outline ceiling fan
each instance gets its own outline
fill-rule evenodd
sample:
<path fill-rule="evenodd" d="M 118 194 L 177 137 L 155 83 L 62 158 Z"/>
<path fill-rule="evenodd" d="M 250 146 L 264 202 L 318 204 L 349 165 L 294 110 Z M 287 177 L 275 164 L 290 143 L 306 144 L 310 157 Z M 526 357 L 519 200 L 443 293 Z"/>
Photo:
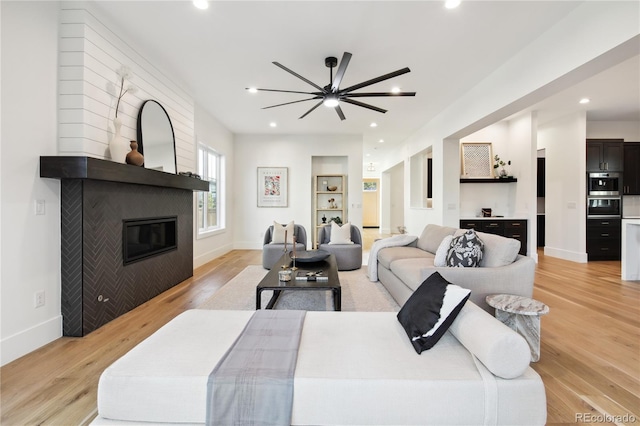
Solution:
<path fill-rule="evenodd" d="M 277 62 L 273 62 L 273 64 L 311 85 L 319 91 L 309 92 L 270 89 L 252 89 L 258 91 L 263 91 L 304 94 L 313 95 L 313 97 L 305 99 L 268 106 L 261 109 L 266 109 L 313 100 L 321 100 L 316 104 L 298 119 L 301 119 L 323 104 L 328 107 L 333 107 L 337 113 L 341 120 L 345 120 L 345 116 L 340 106 L 340 102 L 343 102 L 369 109 L 385 114 L 387 110 L 352 99 L 362 97 L 415 96 L 416 92 L 380 92 L 352 93 L 354 91 L 373 84 L 402 75 L 411 71 L 408 67 L 389 73 L 343 89 L 338 88 L 343 78 L 352 55 L 350 52 L 344 52 L 336 73 L 335 78 L 333 75 L 333 68 L 337 66 L 338 62 L 336 57 L 329 57 L 325 58 L 325 64 L 330 70 L 330 81 L 328 85 L 321 87 L 288 68 Z"/>

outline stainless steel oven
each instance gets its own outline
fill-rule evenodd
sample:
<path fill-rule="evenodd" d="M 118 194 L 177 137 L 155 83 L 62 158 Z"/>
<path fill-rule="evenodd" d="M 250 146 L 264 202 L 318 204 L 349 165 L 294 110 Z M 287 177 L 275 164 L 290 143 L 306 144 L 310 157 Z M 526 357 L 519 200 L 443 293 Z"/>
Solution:
<path fill-rule="evenodd" d="M 621 197 L 605 197 L 607 196 L 595 197 L 591 196 L 587 198 L 587 218 L 621 218 Z"/>
<path fill-rule="evenodd" d="M 620 191 L 621 183 L 621 174 L 614 172 L 600 172 L 596 173 L 588 173 L 587 186 L 588 184 L 587 192 L 589 196 L 617 196 L 621 195 Z"/>

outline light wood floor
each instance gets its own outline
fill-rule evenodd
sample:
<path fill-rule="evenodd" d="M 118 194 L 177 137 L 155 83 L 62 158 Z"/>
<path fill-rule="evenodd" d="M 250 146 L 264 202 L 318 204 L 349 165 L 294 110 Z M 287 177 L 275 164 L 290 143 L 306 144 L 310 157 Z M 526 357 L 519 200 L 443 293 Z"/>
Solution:
<path fill-rule="evenodd" d="M 534 297 L 550 306 L 550 313 L 542 318 L 542 359 L 532 367 L 543 377 L 547 395 L 549 424 L 584 424 L 576 416 L 583 412 L 589 415 L 635 416 L 635 424 L 640 424 L 640 283 L 620 281 L 620 262 L 597 262 L 579 264 L 546 257 L 541 254 L 536 274 Z M 193 277 L 150 301 L 83 338 L 61 338 L 40 349 L 1 368 L 1 425 L 76 425 L 89 423 L 96 413 L 96 394 L 99 375 L 108 365 L 178 314 L 188 309 L 197 307 L 249 264 L 261 264 L 261 251 L 235 250 L 196 270 Z M 623 424 L 624 422 L 594 422 L 592 416 L 591 423 Z"/>

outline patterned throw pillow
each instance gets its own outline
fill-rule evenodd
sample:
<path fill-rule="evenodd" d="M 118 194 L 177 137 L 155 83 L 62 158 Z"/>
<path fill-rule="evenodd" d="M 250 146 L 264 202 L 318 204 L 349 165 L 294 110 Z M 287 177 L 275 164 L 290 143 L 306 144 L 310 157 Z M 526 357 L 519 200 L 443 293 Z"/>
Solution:
<path fill-rule="evenodd" d="M 484 244 L 472 228 L 463 234 L 453 239 L 452 241 L 446 257 L 446 265 L 450 267 L 477 267 L 482 259 Z"/>

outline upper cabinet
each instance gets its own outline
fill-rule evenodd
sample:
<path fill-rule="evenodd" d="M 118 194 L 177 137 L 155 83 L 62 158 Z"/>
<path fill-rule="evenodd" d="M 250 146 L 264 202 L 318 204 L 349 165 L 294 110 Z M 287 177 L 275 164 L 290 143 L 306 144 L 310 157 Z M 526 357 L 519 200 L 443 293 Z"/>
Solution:
<path fill-rule="evenodd" d="M 624 145 L 624 161 L 623 186 L 623 195 L 640 195 L 640 142 L 626 142 Z"/>
<path fill-rule="evenodd" d="M 623 171 L 623 139 L 587 139 L 586 153 L 587 155 L 587 172 L 610 171 Z"/>

